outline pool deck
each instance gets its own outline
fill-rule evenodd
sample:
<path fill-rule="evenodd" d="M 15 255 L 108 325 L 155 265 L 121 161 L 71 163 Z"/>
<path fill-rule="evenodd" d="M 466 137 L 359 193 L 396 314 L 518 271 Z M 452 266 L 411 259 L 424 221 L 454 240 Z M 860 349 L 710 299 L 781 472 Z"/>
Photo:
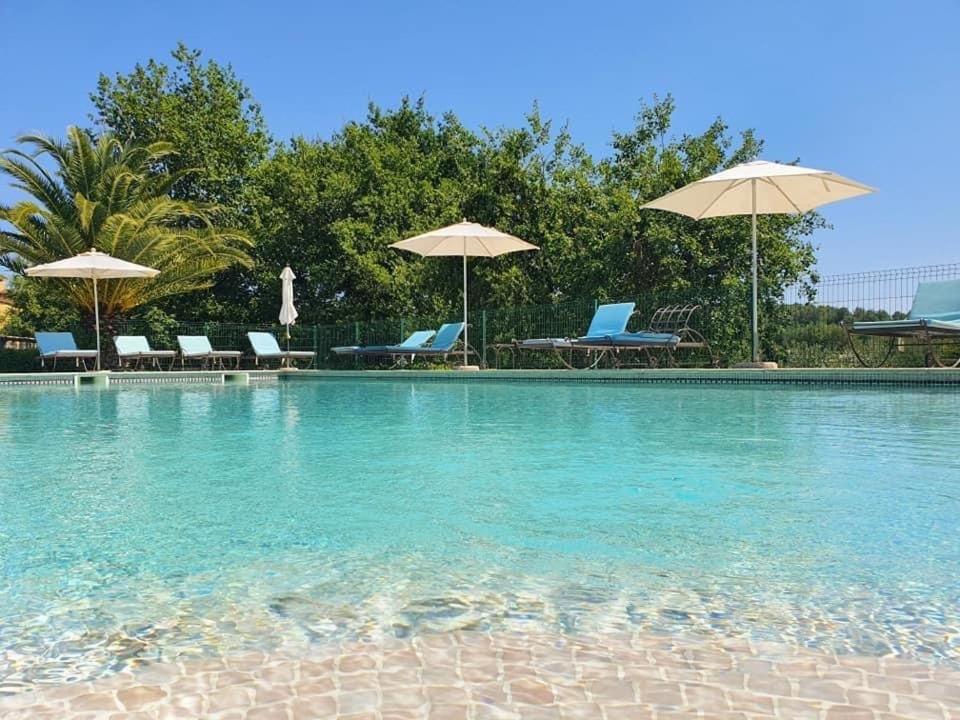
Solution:
<path fill-rule="evenodd" d="M 306 718 L 342 718 L 352 720 L 625 720 L 687 718 L 814 718 L 818 720 L 886 720 L 960 717 L 960 671 L 891 657 L 841 656 L 779 644 L 751 642 L 745 639 L 613 634 L 592 636 L 468 632 L 458 631 L 401 639 L 319 645 L 307 655 L 298 657 L 254 652 L 218 659 L 149 664 L 94 681 L 41 688 L 0 697 L 0 717 L 6 720 L 58 718 L 90 720 L 209 718 L 213 720 L 300 720 Z"/>
<path fill-rule="evenodd" d="M 591 384 L 657 384 L 736 385 L 883 386 L 960 388 L 960 370 L 932 368 L 848 369 L 813 368 L 747 369 L 732 368 L 728 369 L 631 369 L 609 370 L 487 370 L 472 371 L 444 370 L 279 370 L 108 372 L 0 373 L 0 385 L 88 385 L 95 386 L 193 383 L 244 384 L 278 380 L 337 380 L 445 382 L 473 383 L 494 382 L 533 382 Z"/>

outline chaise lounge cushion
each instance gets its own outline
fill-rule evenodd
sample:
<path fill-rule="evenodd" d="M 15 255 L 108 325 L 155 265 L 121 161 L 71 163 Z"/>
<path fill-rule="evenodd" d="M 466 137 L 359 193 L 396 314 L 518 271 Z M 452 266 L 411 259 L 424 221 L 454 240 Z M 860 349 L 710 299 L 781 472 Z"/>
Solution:
<path fill-rule="evenodd" d="M 45 358 L 96 358 L 97 350 L 84 350 L 78 349 L 72 333 L 68 332 L 35 332 L 35 338 L 39 354 Z"/>

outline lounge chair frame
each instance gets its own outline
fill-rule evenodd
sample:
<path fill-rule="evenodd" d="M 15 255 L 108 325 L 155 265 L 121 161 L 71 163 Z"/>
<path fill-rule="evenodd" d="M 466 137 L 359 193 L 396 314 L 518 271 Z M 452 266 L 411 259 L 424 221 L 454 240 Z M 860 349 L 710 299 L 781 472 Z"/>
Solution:
<path fill-rule="evenodd" d="M 654 312 L 648 324 L 646 332 L 669 333 L 681 338 L 675 346 L 653 346 L 643 347 L 642 351 L 647 361 L 646 367 L 678 367 L 677 355 L 679 351 L 705 350 L 709 358 L 709 367 L 719 367 L 719 360 L 705 336 L 698 330 L 691 326 L 691 320 L 696 312 L 703 310 L 701 304 L 677 304 L 660 307 Z M 619 351 L 614 357 L 615 367 L 625 366 L 618 360 Z M 634 349 L 631 345 L 625 349 Z"/>
<path fill-rule="evenodd" d="M 925 365 L 929 367 L 956 368 L 960 366 L 960 279 L 919 282 L 910 311 L 906 318 L 875 321 L 845 321 L 841 323 L 852 351 L 861 364 L 868 367 L 880 367 L 887 362 L 895 350 L 910 347 L 923 347 L 925 351 Z M 857 346 L 854 336 L 887 338 L 876 357 L 867 357 L 866 348 Z M 950 345 L 958 356 L 950 360 L 943 351 Z"/>
<path fill-rule="evenodd" d="M 878 368 L 884 366 L 894 353 L 910 347 L 921 347 L 925 349 L 924 366 L 954 369 L 960 367 L 960 353 L 954 358 L 948 358 L 942 351 L 947 347 L 953 347 L 955 352 L 960 342 L 960 330 L 951 330 L 923 318 L 915 320 L 910 326 L 904 323 L 899 327 L 894 326 L 890 327 L 856 328 L 850 320 L 841 323 L 850 347 L 857 360 L 863 367 Z M 858 347 L 854 337 L 884 337 L 886 341 L 875 357 L 868 356 L 863 347 Z"/>
<path fill-rule="evenodd" d="M 144 361 L 149 361 L 149 365 L 151 365 L 159 371 L 170 371 L 174 368 L 178 354 L 175 351 L 171 356 L 165 353 L 161 355 L 150 353 L 146 354 L 144 353 L 128 354 L 118 357 L 118 369 L 121 370 L 127 369 L 135 371 L 142 370 Z M 169 360 L 169 363 L 164 367 L 161 363 L 162 360 Z"/>

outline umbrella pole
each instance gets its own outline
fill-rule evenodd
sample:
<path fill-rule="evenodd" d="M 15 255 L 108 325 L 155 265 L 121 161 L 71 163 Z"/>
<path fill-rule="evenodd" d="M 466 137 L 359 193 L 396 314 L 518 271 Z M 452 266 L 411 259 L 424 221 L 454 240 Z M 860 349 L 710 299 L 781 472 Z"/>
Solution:
<path fill-rule="evenodd" d="M 758 318 L 758 261 L 757 238 L 757 207 L 756 196 L 757 192 L 756 179 L 751 180 L 752 198 L 751 228 L 752 246 L 752 359 L 754 363 L 760 362 L 759 347 Z"/>
<path fill-rule="evenodd" d="M 467 317 L 468 313 L 467 284 L 467 248 L 466 237 L 463 241 L 463 296 L 464 318 L 464 328 L 463 332 L 464 342 L 464 367 L 468 366 L 468 321 Z"/>
<path fill-rule="evenodd" d="M 96 277 L 93 278 L 94 296 L 95 318 L 96 348 L 97 353 L 96 362 L 96 369 L 98 372 L 101 368 L 100 351 L 100 334 L 99 311 L 97 281 Z"/>

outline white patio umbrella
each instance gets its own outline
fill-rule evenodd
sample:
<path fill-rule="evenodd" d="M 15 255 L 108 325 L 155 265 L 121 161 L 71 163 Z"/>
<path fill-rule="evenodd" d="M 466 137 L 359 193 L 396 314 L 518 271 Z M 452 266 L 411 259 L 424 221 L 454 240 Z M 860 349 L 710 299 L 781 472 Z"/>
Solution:
<path fill-rule="evenodd" d="M 416 253 L 423 256 L 463 256 L 463 307 L 464 329 L 464 367 L 468 365 L 467 318 L 468 305 L 467 296 L 467 257 L 493 257 L 519 251 L 539 250 L 537 246 L 498 230 L 465 220 L 459 223 L 425 233 L 392 244 L 391 247 Z"/>
<path fill-rule="evenodd" d="M 702 218 L 750 214 L 752 218 L 752 355 L 754 364 L 759 362 L 759 343 L 757 313 L 758 299 L 757 214 L 797 214 L 806 212 L 826 204 L 874 192 L 873 188 L 827 171 L 765 161 L 755 161 L 738 165 L 694 182 L 643 205 L 642 208 L 659 209 L 686 215 L 698 220 Z"/>
<path fill-rule="evenodd" d="M 287 265 L 279 276 L 282 282 L 282 304 L 279 316 L 279 322 L 286 326 L 286 338 L 288 342 L 288 349 L 289 351 L 290 329 L 290 325 L 294 324 L 298 316 L 298 312 L 295 308 L 294 303 L 293 282 L 296 278 L 291 268 Z"/>
<path fill-rule="evenodd" d="M 160 274 L 158 270 L 122 260 L 100 252 L 95 248 L 72 257 L 50 263 L 33 266 L 24 270 L 27 275 L 33 277 L 88 278 L 93 281 L 97 356 L 96 369 L 100 370 L 100 336 L 98 290 L 98 281 L 102 279 L 137 278 L 150 278 Z"/>

